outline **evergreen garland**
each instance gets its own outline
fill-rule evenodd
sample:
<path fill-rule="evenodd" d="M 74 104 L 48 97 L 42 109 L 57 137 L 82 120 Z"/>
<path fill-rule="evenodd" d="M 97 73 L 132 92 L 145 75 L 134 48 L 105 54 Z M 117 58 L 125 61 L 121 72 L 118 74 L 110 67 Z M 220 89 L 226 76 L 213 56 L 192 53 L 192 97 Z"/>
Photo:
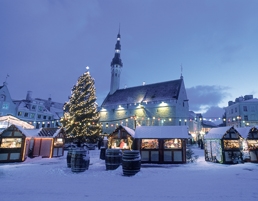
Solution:
<path fill-rule="evenodd" d="M 88 141 L 94 141 L 98 138 L 101 131 L 101 126 L 99 123 L 100 114 L 97 110 L 96 96 L 95 83 L 94 79 L 91 77 L 89 71 L 87 71 L 82 75 L 80 76 L 77 82 L 73 87 L 69 101 L 64 104 L 64 117 L 61 118 L 61 122 L 63 126 L 66 130 L 66 138 L 73 138 L 77 140 L 79 147 L 82 142 L 85 142 L 88 138 Z"/>

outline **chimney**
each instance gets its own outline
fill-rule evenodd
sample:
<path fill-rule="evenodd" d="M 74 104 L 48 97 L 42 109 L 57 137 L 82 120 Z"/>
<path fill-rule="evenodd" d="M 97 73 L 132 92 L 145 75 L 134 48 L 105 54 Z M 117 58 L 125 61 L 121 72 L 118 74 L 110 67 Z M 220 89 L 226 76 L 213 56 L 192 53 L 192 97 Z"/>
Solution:
<path fill-rule="evenodd" d="M 28 91 L 27 93 L 26 100 L 31 101 L 32 101 L 32 91 Z"/>

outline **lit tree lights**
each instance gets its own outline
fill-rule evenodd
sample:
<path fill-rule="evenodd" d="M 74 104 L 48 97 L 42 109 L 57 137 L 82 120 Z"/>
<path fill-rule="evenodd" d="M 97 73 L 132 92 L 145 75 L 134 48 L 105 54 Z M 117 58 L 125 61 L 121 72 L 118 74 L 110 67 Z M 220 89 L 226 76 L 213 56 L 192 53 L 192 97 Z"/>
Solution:
<path fill-rule="evenodd" d="M 99 120 L 100 116 L 97 110 L 96 96 L 95 83 L 94 79 L 90 76 L 89 67 L 86 67 L 86 72 L 78 78 L 76 85 L 74 85 L 71 92 L 71 96 L 69 99 L 69 101 L 64 104 L 64 115 L 61 119 L 60 123 L 61 122 L 66 130 L 66 137 L 76 139 L 79 147 L 82 142 L 89 141 L 95 141 L 96 138 L 98 138 L 101 131 L 101 125 L 99 124 Z"/>

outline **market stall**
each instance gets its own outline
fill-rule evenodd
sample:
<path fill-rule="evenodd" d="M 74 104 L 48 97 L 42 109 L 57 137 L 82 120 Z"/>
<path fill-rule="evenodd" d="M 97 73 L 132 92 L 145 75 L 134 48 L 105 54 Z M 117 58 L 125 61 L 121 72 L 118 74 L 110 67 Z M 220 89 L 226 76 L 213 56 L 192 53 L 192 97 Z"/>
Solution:
<path fill-rule="evenodd" d="M 3 131 L 2 132 L 0 136 L 0 162 L 20 162 L 25 160 L 26 158 L 25 154 L 26 142 L 26 136 L 17 126 L 13 125 L 11 125 Z"/>
<path fill-rule="evenodd" d="M 39 156 L 43 157 L 47 157 L 51 158 L 52 157 L 63 156 L 64 150 L 63 151 L 64 135 L 64 129 L 52 128 L 30 129 L 25 129 L 19 126 L 15 125 L 11 125 L 2 132 L 0 136 L 0 162 L 22 162 L 28 157 L 26 156 L 33 157 Z"/>
<path fill-rule="evenodd" d="M 59 129 L 60 128 L 43 128 L 35 130 L 27 131 L 27 139 L 29 139 L 29 144 L 30 148 L 29 149 L 29 153 L 31 157 L 36 157 L 38 156 L 50 158 L 54 157 L 63 156 L 64 152 L 64 137 L 65 133 L 63 128 Z"/>
<path fill-rule="evenodd" d="M 221 163 L 228 164 L 233 164 L 237 163 L 242 162 L 241 145 L 241 138 L 242 138 L 238 131 L 233 127 L 221 127 L 217 128 L 213 128 L 206 134 L 204 138 L 205 160 L 208 161 Z"/>
<path fill-rule="evenodd" d="M 242 148 L 243 160 L 248 162 L 250 162 L 248 161 L 257 163 L 258 161 L 258 127 L 244 127 L 240 128 L 237 128 L 238 132 L 240 133 L 243 138 L 242 143 Z"/>
<path fill-rule="evenodd" d="M 121 126 L 117 126 L 119 127 L 115 129 L 115 131 L 108 136 L 108 148 L 111 149 L 127 149 L 131 150 L 132 149 L 132 145 L 135 132 L 135 131 L 131 129 L 128 127 L 120 125 Z"/>
<path fill-rule="evenodd" d="M 189 137 L 188 130 L 187 126 L 140 126 L 136 127 L 135 134 L 134 139 L 135 137 L 133 148 L 136 150 L 140 150 L 141 156 L 141 163 L 157 163 L 162 164 L 171 163 L 169 164 L 178 163 L 186 163 L 186 143 Z"/>

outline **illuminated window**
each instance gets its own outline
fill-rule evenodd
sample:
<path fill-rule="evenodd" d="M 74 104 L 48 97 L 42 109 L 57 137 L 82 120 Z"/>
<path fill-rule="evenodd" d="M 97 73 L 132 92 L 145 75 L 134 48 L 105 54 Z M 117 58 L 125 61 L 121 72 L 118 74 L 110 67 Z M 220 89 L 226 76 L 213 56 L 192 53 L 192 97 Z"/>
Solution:
<path fill-rule="evenodd" d="M 239 149 L 239 141 L 237 140 L 224 140 L 224 149 Z"/>
<path fill-rule="evenodd" d="M 159 147 L 158 139 L 142 139 L 142 142 L 141 149 L 158 149 Z"/>
<path fill-rule="evenodd" d="M 167 139 L 165 140 L 164 141 L 164 149 L 180 149 L 182 148 L 182 144 L 181 139 Z"/>
<path fill-rule="evenodd" d="M 2 138 L 2 142 L 0 146 L 2 148 L 21 148 L 21 146 L 22 138 Z"/>
<path fill-rule="evenodd" d="M 9 109 L 9 103 L 5 103 L 5 101 L 2 105 L 2 109 Z"/>
<path fill-rule="evenodd" d="M 39 112 L 42 112 L 43 111 L 43 107 L 41 106 L 39 106 L 38 109 Z"/>
<path fill-rule="evenodd" d="M 56 138 L 54 142 L 54 146 L 62 146 L 64 143 L 62 138 Z"/>

